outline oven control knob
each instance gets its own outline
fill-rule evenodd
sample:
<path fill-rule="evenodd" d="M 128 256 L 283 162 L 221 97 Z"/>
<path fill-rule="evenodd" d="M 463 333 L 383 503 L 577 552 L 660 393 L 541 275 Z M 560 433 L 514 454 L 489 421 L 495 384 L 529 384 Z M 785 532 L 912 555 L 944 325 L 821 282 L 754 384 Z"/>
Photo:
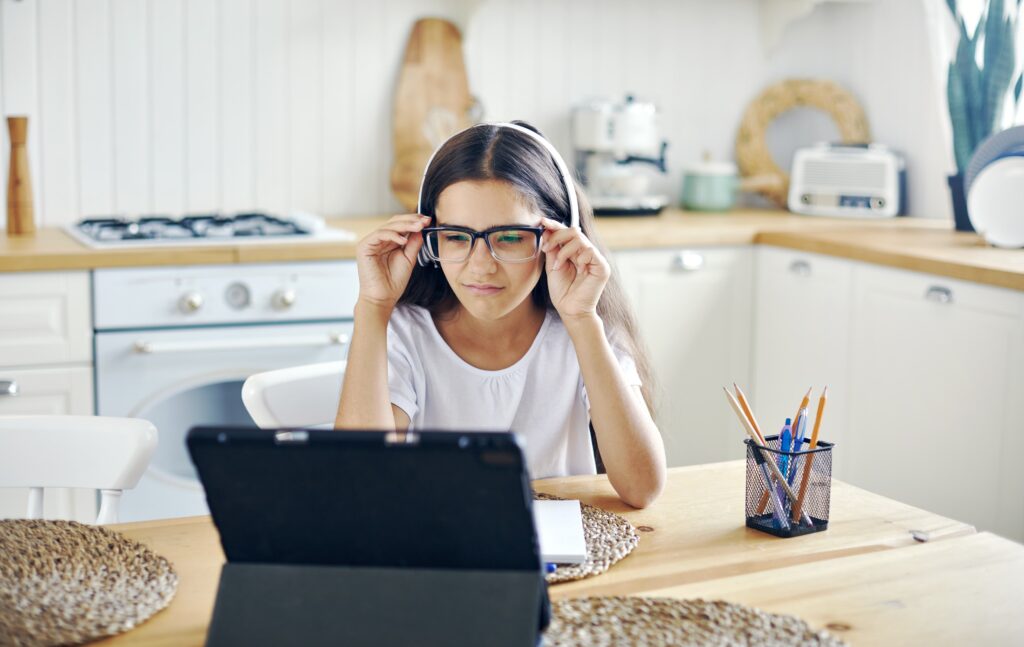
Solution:
<path fill-rule="evenodd" d="M 290 308 L 294 305 L 296 298 L 296 294 L 293 288 L 286 288 L 275 291 L 272 297 L 272 305 L 275 310 L 286 310 Z"/>
<path fill-rule="evenodd" d="M 202 306 L 204 301 L 202 295 L 197 292 L 188 292 L 179 299 L 178 306 L 180 311 L 186 314 L 191 314 L 197 312 Z"/>

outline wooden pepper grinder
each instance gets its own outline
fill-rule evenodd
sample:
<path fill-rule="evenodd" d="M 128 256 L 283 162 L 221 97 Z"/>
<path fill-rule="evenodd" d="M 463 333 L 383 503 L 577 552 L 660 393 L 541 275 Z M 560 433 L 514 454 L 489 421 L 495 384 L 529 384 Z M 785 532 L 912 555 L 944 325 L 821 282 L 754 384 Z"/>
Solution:
<path fill-rule="evenodd" d="M 28 117 L 19 116 L 7 118 L 11 146 L 7 195 L 7 217 L 6 226 L 8 235 L 30 235 L 35 233 L 33 202 L 28 155 L 26 146 L 28 126 Z"/>

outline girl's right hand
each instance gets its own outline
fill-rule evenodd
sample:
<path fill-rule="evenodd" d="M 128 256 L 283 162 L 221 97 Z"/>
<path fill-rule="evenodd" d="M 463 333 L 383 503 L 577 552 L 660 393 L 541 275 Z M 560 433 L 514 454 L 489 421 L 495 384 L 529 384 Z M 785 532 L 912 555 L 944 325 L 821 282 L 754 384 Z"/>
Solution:
<path fill-rule="evenodd" d="M 417 255 L 423 243 L 421 230 L 431 222 L 429 217 L 415 214 L 393 216 L 385 225 L 367 235 L 358 243 L 356 256 L 360 290 L 359 299 L 376 305 L 390 308 L 394 306 L 403 292 L 417 263 Z"/>

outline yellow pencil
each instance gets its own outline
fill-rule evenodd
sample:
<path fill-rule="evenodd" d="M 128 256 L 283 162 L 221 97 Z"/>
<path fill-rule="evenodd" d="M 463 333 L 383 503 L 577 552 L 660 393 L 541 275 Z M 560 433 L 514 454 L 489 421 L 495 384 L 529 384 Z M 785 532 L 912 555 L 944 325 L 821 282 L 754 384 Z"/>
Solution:
<path fill-rule="evenodd" d="M 723 389 L 735 413 L 740 420 L 746 432 L 757 446 L 764 447 L 759 443 L 758 436 L 753 427 L 743 412 L 740 404 L 734 395 L 727 390 L 724 386 Z M 797 496 L 793 491 L 773 459 L 769 456 L 764 456 L 764 464 L 768 465 L 776 479 L 778 483 L 783 489 L 790 500 L 794 502 L 797 500 Z M 767 485 L 771 488 L 771 483 Z"/>
<path fill-rule="evenodd" d="M 799 519 L 802 511 L 802 507 L 809 479 L 814 454 L 808 454 L 804 467 L 798 500 L 793 508 L 792 517 L 794 521 Z M 812 450 L 816 448 L 824 410 L 826 404 L 828 387 L 826 385 L 819 399 L 815 422 L 811 437 L 809 449 Z"/>
<path fill-rule="evenodd" d="M 751 424 L 761 445 L 765 445 L 765 438 L 757 421 L 741 388 L 734 382 L 733 385 L 740 405 L 744 414 Z"/>

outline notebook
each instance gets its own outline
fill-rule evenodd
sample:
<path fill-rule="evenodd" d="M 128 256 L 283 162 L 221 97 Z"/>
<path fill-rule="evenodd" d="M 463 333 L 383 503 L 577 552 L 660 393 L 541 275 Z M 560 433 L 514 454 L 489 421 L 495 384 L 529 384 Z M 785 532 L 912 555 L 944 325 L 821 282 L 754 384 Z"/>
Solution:
<path fill-rule="evenodd" d="M 578 500 L 534 500 L 533 505 L 534 520 L 543 561 L 550 563 L 567 564 L 579 564 L 585 562 L 587 555 L 587 549 L 583 529 L 581 505 Z"/>

